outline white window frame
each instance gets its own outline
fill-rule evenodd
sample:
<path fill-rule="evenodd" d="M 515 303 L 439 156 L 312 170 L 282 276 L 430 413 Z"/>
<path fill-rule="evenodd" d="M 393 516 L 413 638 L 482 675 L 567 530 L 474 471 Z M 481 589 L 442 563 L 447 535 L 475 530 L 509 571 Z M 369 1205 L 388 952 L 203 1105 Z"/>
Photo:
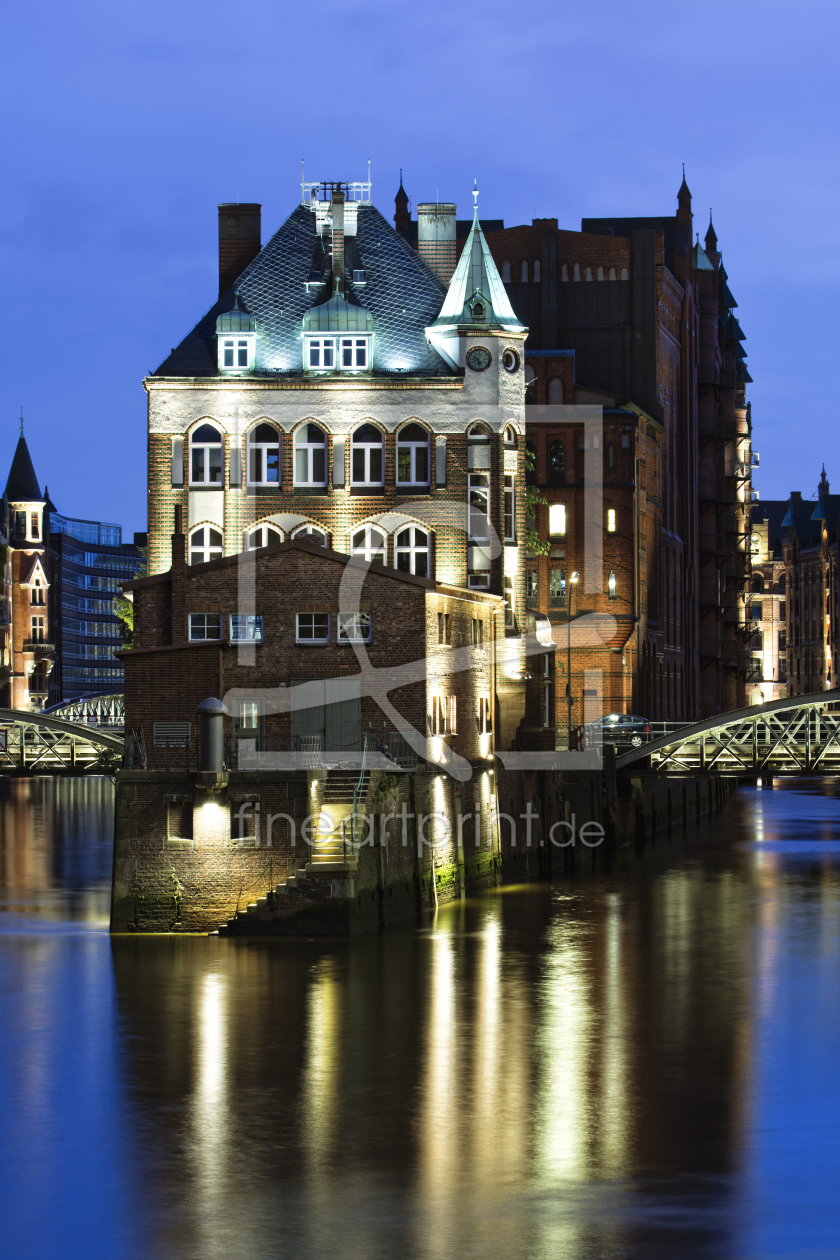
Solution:
<path fill-rule="evenodd" d="M 205 522 L 197 526 L 190 532 L 188 552 L 190 565 L 205 563 L 220 558 L 224 555 L 224 537 L 222 531 L 215 526 Z M 209 534 L 206 544 L 203 540 L 205 530 L 217 534 L 221 540 L 220 544 L 213 542 Z M 202 551 L 202 559 L 198 560 L 193 558 L 194 552 Z M 202 543 L 195 543 L 196 537 L 200 532 L 202 536 Z"/>
<path fill-rule="evenodd" d="M 305 357 L 305 370 L 317 372 L 333 372 L 337 369 L 335 365 L 336 355 L 336 336 L 313 335 L 306 337 L 304 349 Z"/>
<path fill-rule="evenodd" d="M 219 441 L 195 441 L 192 434 L 189 439 L 189 461 L 190 485 L 197 486 L 224 486 L 224 441 L 220 430 L 216 430 L 219 434 Z M 219 454 L 218 478 L 211 478 L 207 474 L 211 472 L 210 453 L 217 450 Z M 196 469 L 197 457 L 200 457 L 200 475 L 196 475 Z M 208 422 L 204 422 L 193 431 L 197 434 Z M 216 429 L 216 425 L 208 425 L 208 427 Z"/>
<path fill-rule="evenodd" d="M 320 544 L 325 547 L 329 547 L 329 535 L 321 527 L 309 522 L 298 527 L 294 532 L 292 538 L 309 537 L 317 537 Z"/>
<path fill-rule="evenodd" d="M 370 612 L 360 612 L 338 613 L 338 642 L 370 642 L 372 634 L 372 621 Z"/>
<path fill-rule="evenodd" d="M 351 456 L 350 460 L 351 480 L 351 486 L 368 486 L 381 487 L 384 483 L 384 434 L 373 425 L 368 422 L 351 435 Z M 357 440 L 356 434 L 369 426 L 379 434 L 379 441 L 361 441 Z M 380 455 L 380 475 L 378 479 L 371 476 L 371 455 L 377 451 Z M 358 480 L 356 476 L 356 453 L 363 456 L 364 476 Z"/>
<path fill-rule="evenodd" d="M 606 528 L 608 533 L 616 533 L 616 509 L 610 507 L 607 511 L 607 521 Z"/>
<path fill-rule="evenodd" d="M 397 481 L 397 486 L 429 486 L 431 471 L 431 449 L 430 436 L 427 432 L 425 441 L 409 440 L 403 439 L 398 432 L 397 437 L 397 467 L 396 471 Z M 427 474 L 425 478 L 417 478 L 417 451 L 425 451 L 426 457 Z M 407 450 L 409 454 L 409 479 L 400 478 L 400 454 Z M 404 426 L 406 430 L 415 426 L 422 429 L 423 428 L 415 422 L 410 425 Z"/>
<path fill-rule="evenodd" d="M 343 372 L 362 372 L 368 370 L 369 360 L 369 336 L 352 335 L 340 336 L 340 344 L 339 348 L 340 360 L 339 368 Z"/>
<path fill-rule="evenodd" d="M 351 531 L 351 555 L 362 558 L 369 563 L 380 563 L 384 566 L 386 559 L 387 539 L 383 530 L 376 525 L 365 525 Z M 363 532 L 364 538 L 362 542 L 357 541 Z M 380 541 L 374 542 L 374 536 Z"/>
<path fill-rule="evenodd" d="M 31 615 L 30 634 L 30 642 L 42 642 L 46 641 L 46 619 L 45 615 Z"/>
<path fill-rule="evenodd" d="M 294 485 L 304 487 L 323 487 L 327 485 L 328 471 L 328 435 L 322 427 L 310 421 L 300 427 L 295 433 L 293 450 L 294 466 Z M 314 455 L 319 451 L 323 452 L 324 470 L 322 479 L 318 480 L 313 478 L 313 467 Z M 325 435 L 323 442 L 316 442 L 308 440 L 309 431 L 313 426 Z M 305 454 L 307 475 L 305 479 L 299 478 L 299 454 Z M 307 433 L 307 440 L 301 441 L 299 437 L 301 433 Z"/>
<path fill-rule="evenodd" d="M 431 578 L 431 532 L 417 525 L 408 525 L 396 531 L 394 538 L 394 567 L 399 570 L 423 577 Z M 417 566 L 417 559 L 421 556 L 425 558 L 425 573 L 418 573 Z M 408 558 L 408 569 L 399 563 L 401 558 Z M 418 535 L 426 541 L 418 541 Z M 406 539 L 403 543 L 399 539 Z"/>
<path fill-rule="evenodd" d="M 189 641 L 193 642 L 212 641 L 220 641 L 222 636 L 222 613 L 190 613 L 188 617 L 189 631 Z"/>
<path fill-rule="evenodd" d="M 282 456 L 280 432 L 272 425 L 264 421 L 249 432 L 246 449 L 247 463 L 247 485 L 279 487 L 282 483 Z M 256 434 L 263 428 L 270 428 L 276 433 L 276 441 L 271 442 L 254 440 Z M 270 478 L 266 477 L 269 454 L 276 450 L 277 464 L 276 477 Z M 260 476 L 254 476 L 255 471 L 259 472 Z M 255 468 L 258 462 L 259 468 Z"/>
<path fill-rule="evenodd" d="M 231 642 L 248 642 L 263 643 L 263 615 L 247 614 L 229 614 L 229 633 Z"/>
<path fill-rule="evenodd" d="M 296 635 L 296 643 L 306 646 L 326 644 L 330 642 L 330 613 L 307 613 L 297 612 L 295 617 Z M 311 635 L 301 635 L 302 620 L 313 619 L 308 627 L 313 631 Z M 325 626 L 316 627 L 314 618 L 326 618 Z M 323 633 L 317 636 L 313 634 L 316 628 L 322 629 Z"/>
<path fill-rule="evenodd" d="M 265 522 L 250 531 L 246 537 L 246 550 L 253 550 L 283 542 L 283 535 L 281 530 L 271 522 Z M 271 533 L 276 534 L 275 538 L 268 537 Z"/>
<path fill-rule="evenodd" d="M 228 375 L 252 371 L 255 359 L 256 337 L 254 333 L 221 333 L 217 334 L 218 344 L 218 367 L 221 373 Z"/>

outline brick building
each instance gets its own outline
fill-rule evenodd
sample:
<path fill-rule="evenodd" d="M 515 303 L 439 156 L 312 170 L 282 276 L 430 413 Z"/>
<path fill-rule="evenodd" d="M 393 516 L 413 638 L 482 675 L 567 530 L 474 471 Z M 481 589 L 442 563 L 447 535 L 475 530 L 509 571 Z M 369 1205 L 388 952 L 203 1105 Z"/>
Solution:
<path fill-rule="evenodd" d="M 8 539 L 6 571 L 5 616 L 7 639 L 5 667 L 7 672 L 9 707 L 26 711 L 40 711 L 45 705 L 48 694 L 48 681 L 54 659 L 54 646 L 48 606 L 49 568 L 45 537 L 46 519 L 46 501 L 41 492 L 24 435 L 21 420 L 21 431 L 4 492 L 4 535 Z"/>
<path fill-rule="evenodd" d="M 536 482 L 544 499 L 565 505 L 567 522 L 577 522 L 575 544 L 550 535 L 551 507 L 540 507 L 535 524 L 552 555 L 531 558 L 528 600 L 562 622 L 566 615 L 560 599 L 564 572 L 580 571 L 579 612 L 608 610 L 636 620 L 622 652 L 581 647 L 573 659 L 573 693 L 579 699 L 596 678 L 601 706 L 640 711 L 652 717 L 703 717 L 744 703 L 748 667 L 746 607 L 749 579 L 749 509 L 751 498 L 751 418 L 744 390 L 749 378 L 732 294 L 711 223 L 703 247 L 694 239 L 691 193 L 683 180 L 674 217 L 585 219 L 580 232 L 560 229 L 556 219 L 536 219 L 528 226 L 486 228 L 488 243 L 515 313 L 529 330 L 525 348 L 528 436 L 536 451 Z M 590 521 L 613 508 L 621 524 L 603 542 L 603 571 L 587 582 L 586 531 L 578 527 L 585 513 Z M 603 407 L 603 431 L 587 430 L 585 421 L 543 410 L 560 404 Z M 590 450 L 588 479 L 604 485 L 598 514 L 584 504 L 583 462 Z M 421 249 L 422 215 L 412 227 L 406 203 L 396 205 L 403 234 Z M 585 715 L 576 701 L 575 719 Z"/>
<path fill-rule="evenodd" d="M 840 611 L 840 558 L 838 554 L 838 514 L 840 510 L 840 495 L 830 495 L 830 486 L 823 469 L 815 500 L 804 501 L 800 491 L 791 492 L 780 527 L 783 541 L 787 622 L 787 649 L 788 695 L 802 695 L 832 689 L 836 676 L 840 643 L 837 628 Z"/>
<path fill-rule="evenodd" d="M 748 703 L 760 703 L 787 697 L 787 579 L 784 555 L 782 523 L 788 508 L 787 501 L 766 501 L 752 504 L 751 513 L 751 564 L 750 599 L 747 609 L 747 620 L 752 629 L 752 636 L 749 642 Z"/>

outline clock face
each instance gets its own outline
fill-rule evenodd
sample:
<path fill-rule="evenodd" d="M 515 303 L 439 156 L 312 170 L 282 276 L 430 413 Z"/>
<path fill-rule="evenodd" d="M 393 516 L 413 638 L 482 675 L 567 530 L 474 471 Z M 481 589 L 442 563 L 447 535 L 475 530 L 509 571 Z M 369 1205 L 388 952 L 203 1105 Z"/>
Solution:
<path fill-rule="evenodd" d="M 492 361 L 492 357 L 488 349 L 482 346 L 478 346 L 473 348 L 467 353 L 466 362 L 472 371 L 484 371 L 489 367 Z"/>

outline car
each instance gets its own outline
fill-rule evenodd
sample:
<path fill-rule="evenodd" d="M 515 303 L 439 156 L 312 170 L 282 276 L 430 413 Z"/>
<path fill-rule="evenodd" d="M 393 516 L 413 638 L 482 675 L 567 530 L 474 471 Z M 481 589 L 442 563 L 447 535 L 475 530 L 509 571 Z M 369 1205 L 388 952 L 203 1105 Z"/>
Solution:
<path fill-rule="evenodd" d="M 585 726 L 585 743 L 589 746 L 605 743 L 624 744 L 634 747 L 639 747 L 650 738 L 651 731 L 649 719 L 637 715 L 612 713 L 604 716 Z"/>

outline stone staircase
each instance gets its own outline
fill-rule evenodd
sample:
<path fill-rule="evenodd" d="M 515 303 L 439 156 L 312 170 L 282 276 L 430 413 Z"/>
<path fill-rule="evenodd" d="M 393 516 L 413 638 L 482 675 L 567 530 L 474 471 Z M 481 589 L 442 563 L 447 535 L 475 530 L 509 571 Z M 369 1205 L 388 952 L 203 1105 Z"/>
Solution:
<path fill-rule="evenodd" d="M 236 913 L 219 931 L 220 936 L 253 934 L 269 930 L 271 922 L 291 918 L 302 910 L 312 908 L 331 898 L 352 898 L 355 894 L 355 873 L 359 864 L 352 848 L 350 818 L 353 811 L 353 797 L 359 782 L 360 770 L 328 770 L 319 817 L 314 827 L 310 860 L 267 894 Z M 358 801 L 359 812 L 363 811 L 370 782 L 370 772 L 365 770 Z"/>

